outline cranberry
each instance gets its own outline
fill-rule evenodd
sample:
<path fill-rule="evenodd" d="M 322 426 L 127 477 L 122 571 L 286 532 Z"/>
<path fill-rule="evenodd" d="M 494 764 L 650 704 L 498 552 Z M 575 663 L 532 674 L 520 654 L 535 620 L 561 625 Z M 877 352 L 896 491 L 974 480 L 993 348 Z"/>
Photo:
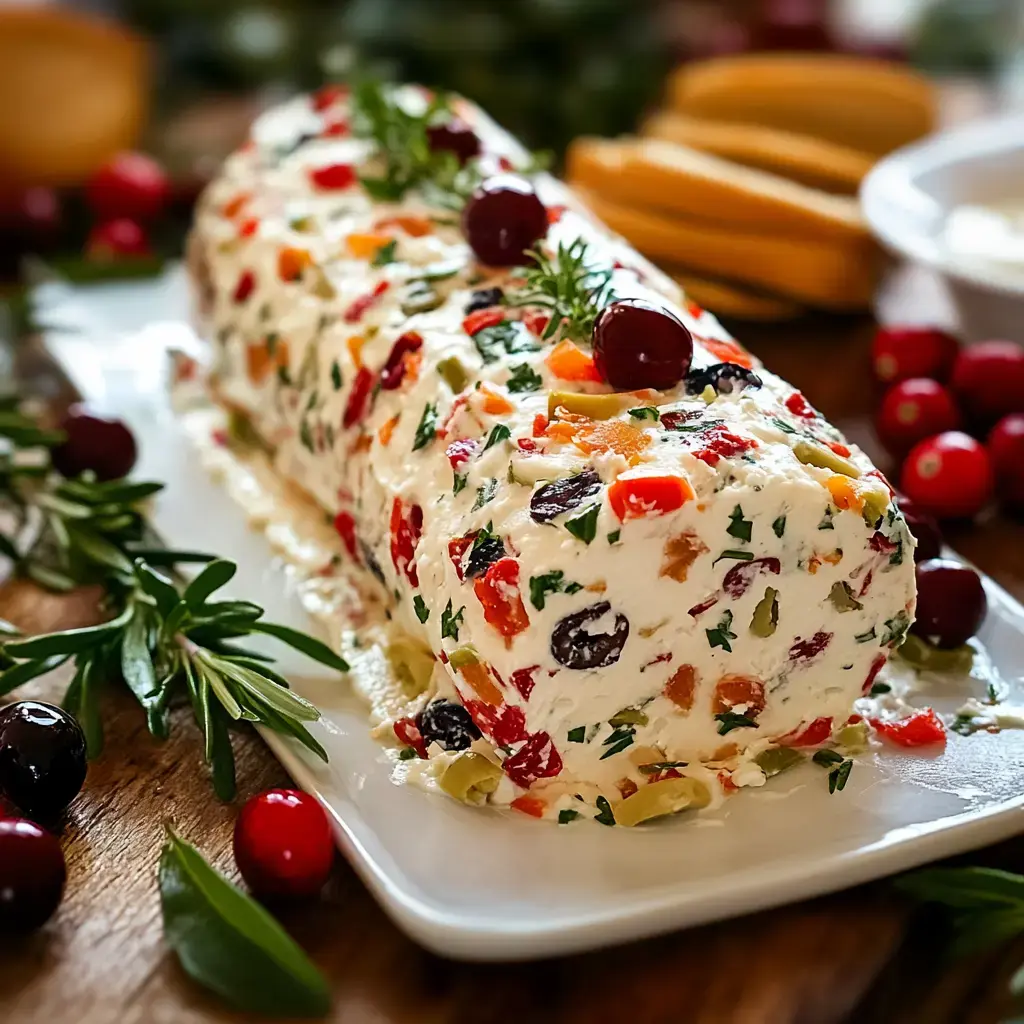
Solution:
<path fill-rule="evenodd" d="M 136 442 L 129 428 L 119 419 L 106 417 L 81 405 L 74 405 L 68 410 L 59 426 L 66 436 L 65 440 L 52 450 L 52 462 L 57 471 L 66 477 L 74 477 L 88 471 L 94 473 L 101 482 L 126 477 L 135 464 L 137 456 Z"/>
<path fill-rule="evenodd" d="M 0 708 L 0 792 L 25 812 L 48 818 L 59 814 L 79 792 L 86 775 L 86 744 L 82 729 L 73 717 L 59 707 L 38 701 L 25 700 Z"/>
<path fill-rule="evenodd" d="M 602 377 L 618 390 L 635 390 L 647 388 L 666 390 L 675 386 L 686 376 L 693 354 L 693 342 L 690 333 L 680 320 L 668 310 L 638 298 L 631 298 L 611 303 L 600 312 L 593 327 L 593 348 L 595 365 Z"/>
<path fill-rule="evenodd" d="M 904 453 L 920 440 L 944 431 L 957 429 L 960 425 L 960 415 L 952 395 L 942 384 L 927 378 L 911 378 L 895 384 L 884 397 L 876 421 L 878 435 L 890 452 L 898 455 Z"/>
<path fill-rule="evenodd" d="M 903 514 L 910 532 L 917 542 L 915 550 L 915 563 L 940 556 L 943 540 L 940 528 L 935 518 L 923 510 L 912 499 L 902 496 L 898 500 L 899 508 Z"/>
<path fill-rule="evenodd" d="M 1011 508 L 1024 510 L 1024 413 L 1013 413 L 1000 420 L 988 437 L 987 446 L 993 465 L 999 497 Z"/>
<path fill-rule="evenodd" d="M 235 858 L 244 879 L 254 893 L 263 898 L 310 897 L 318 893 L 330 875 L 335 853 L 334 838 L 326 814 L 314 797 L 297 790 L 275 789 L 258 794 L 245 804 L 236 823 L 233 844 Z"/>
<path fill-rule="evenodd" d="M 426 134 L 429 148 L 433 152 L 445 151 L 453 153 L 457 158 L 460 165 L 464 165 L 471 159 L 478 156 L 481 150 L 480 140 L 470 126 L 462 118 L 455 117 L 446 123 L 428 127 Z"/>
<path fill-rule="evenodd" d="M 912 632 L 940 648 L 953 648 L 961 645 L 976 634 L 984 619 L 988 607 L 985 591 L 978 573 L 969 567 L 947 559 L 935 558 L 920 563 L 916 568 L 917 596 L 916 618 L 911 627 Z"/>
<path fill-rule="evenodd" d="M 57 241 L 62 225 L 62 213 L 59 197 L 53 189 L 41 186 L 27 188 L 16 196 L 12 205 L 0 214 L 0 228 L 5 235 L 9 232 L 16 245 L 25 249 L 40 252 L 48 250 Z"/>
<path fill-rule="evenodd" d="M 66 877 L 66 865 L 59 842 L 55 836 L 32 822 L 18 818 L 0 819 L 0 931 L 26 931 L 39 927 L 51 917 L 60 903 Z"/>
<path fill-rule="evenodd" d="M 90 231 L 86 244 L 86 253 L 89 258 L 98 262 L 112 262 L 119 258 L 126 257 L 132 258 L 145 257 L 152 255 L 148 239 L 142 227 L 135 221 L 124 218 L 99 223 Z"/>
<path fill-rule="evenodd" d="M 477 259 L 490 266 L 512 266 L 523 262 L 525 252 L 546 235 L 548 228 L 547 211 L 529 183 L 524 179 L 511 175 L 500 175 L 484 181 L 466 204 L 462 217 L 463 232 Z"/>
<path fill-rule="evenodd" d="M 972 517 L 990 500 L 993 488 L 992 468 L 985 448 L 970 436 L 960 431 L 948 431 L 920 442 L 912 449 L 903 465 L 901 479 L 901 489 L 924 510 L 940 518 Z"/>
<path fill-rule="evenodd" d="M 170 197 L 171 187 L 167 176 L 158 162 L 148 155 L 136 152 L 123 152 L 116 155 L 95 173 L 86 186 L 86 200 L 97 218 L 104 220 L 119 218 L 146 221 L 156 218 L 163 210 Z"/>
<path fill-rule="evenodd" d="M 953 369 L 952 386 L 964 408 L 970 415 L 984 423 L 992 423 L 1011 412 L 1024 412 L 1024 348 L 1012 342 L 995 340 L 979 343 L 963 350 L 958 357 Z"/>
<path fill-rule="evenodd" d="M 957 355 L 958 345 L 955 338 L 943 331 L 933 328 L 901 326 L 889 328 L 880 328 L 874 337 L 871 356 L 874 373 L 881 382 L 889 384 L 910 378 L 921 377 L 943 380 L 947 378 Z"/>

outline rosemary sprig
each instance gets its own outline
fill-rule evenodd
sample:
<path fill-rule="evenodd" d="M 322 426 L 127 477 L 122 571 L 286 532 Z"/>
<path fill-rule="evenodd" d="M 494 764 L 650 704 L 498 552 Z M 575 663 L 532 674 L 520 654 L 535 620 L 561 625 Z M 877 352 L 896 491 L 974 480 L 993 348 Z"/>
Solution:
<path fill-rule="evenodd" d="M 0 411 L 0 436 L 7 439 L 7 449 L 0 458 L 0 507 L 16 525 L 11 533 L 1 535 L 0 547 L 18 572 L 51 589 L 66 590 L 88 582 L 101 585 L 107 622 L 24 639 L 0 627 L 0 696 L 69 662 L 74 670 L 62 703 L 83 725 L 91 758 L 102 750 L 103 734 L 99 697 L 107 683 L 122 678 L 145 711 L 150 732 L 161 740 L 169 734 L 169 707 L 178 698 L 189 700 L 205 738 L 205 751 L 218 797 L 231 800 L 235 790 L 234 763 L 228 728 L 231 722 L 249 721 L 291 736 L 325 760 L 327 754 L 302 724 L 320 717 L 316 707 L 292 692 L 266 655 L 237 643 L 250 636 L 268 635 L 338 672 L 348 670 L 345 661 L 321 641 L 288 627 L 264 621 L 262 607 L 248 601 L 216 600 L 214 595 L 234 577 L 236 565 L 201 553 L 166 549 L 157 543 L 145 519 L 145 502 L 163 487 L 159 483 L 60 478 L 50 467 L 46 448 L 60 436 L 39 430 L 28 417 Z M 187 585 L 172 570 L 185 562 L 207 563 Z"/>
<path fill-rule="evenodd" d="M 534 264 L 522 269 L 523 285 L 508 297 L 509 305 L 538 306 L 550 311 L 551 315 L 542 337 L 544 341 L 556 335 L 569 340 L 589 342 L 596 316 L 613 298 L 610 287 L 613 268 L 595 269 L 589 264 L 587 243 L 580 237 L 567 246 L 561 243 L 553 257 L 541 251 L 530 252 Z"/>

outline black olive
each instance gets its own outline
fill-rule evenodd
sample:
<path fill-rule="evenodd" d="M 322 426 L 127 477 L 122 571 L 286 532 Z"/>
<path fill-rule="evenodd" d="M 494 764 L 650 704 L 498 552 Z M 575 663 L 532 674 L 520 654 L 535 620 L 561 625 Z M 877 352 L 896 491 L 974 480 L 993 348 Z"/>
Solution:
<path fill-rule="evenodd" d="M 601 479 L 595 470 L 586 470 L 576 475 L 556 480 L 539 488 L 531 497 L 530 508 L 532 520 L 541 523 L 548 522 L 559 515 L 575 509 L 586 499 L 595 494 L 601 487 Z"/>
<path fill-rule="evenodd" d="M 586 624 L 600 619 L 612 609 L 608 601 L 603 601 L 590 606 L 559 621 L 552 633 L 551 640 L 551 653 L 559 664 L 571 669 L 582 670 L 604 667 L 616 663 L 629 636 L 629 622 L 625 615 L 616 612 L 614 633 L 592 634 L 585 630 Z"/>
<path fill-rule="evenodd" d="M 475 540 L 466 563 L 465 572 L 465 578 L 474 578 L 481 575 L 495 562 L 506 555 L 503 539 L 490 533 Z"/>
<path fill-rule="evenodd" d="M 386 585 L 386 578 L 380 565 L 368 544 L 360 540 L 360 549 L 366 564 L 373 576 L 377 578 L 380 583 Z"/>
<path fill-rule="evenodd" d="M 751 370 L 736 363 L 724 362 L 700 369 L 692 369 L 686 374 L 685 383 L 687 393 L 693 395 L 701 394 L 709 384 L 719 394 L 729 394 L 743 389 L 747 387 L 760 388 L 763 382 L 759 376 Z"/>
<path fill-rule="evenodd" d="M 417 717 L 416 723 L 426 745 L 437 742 L 445 751 L 456 751 L 468 748 L 474 740 L 480 738 L 480 732 L 465 708 L 460 705 L 439 698 L 427 706 Z"/>
<path fill-rule="evenodd" d="M 499 286 L 485 289 L 474 290 L 470 300 L 464 308 L 464 313 L 468 315 L 475 311 L 502 304 L 504 299 L 504 292 Z"/>

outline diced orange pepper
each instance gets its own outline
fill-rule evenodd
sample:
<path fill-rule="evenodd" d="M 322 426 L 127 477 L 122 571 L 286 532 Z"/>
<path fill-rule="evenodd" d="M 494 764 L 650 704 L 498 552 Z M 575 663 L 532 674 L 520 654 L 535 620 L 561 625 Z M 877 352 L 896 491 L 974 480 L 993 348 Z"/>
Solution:
<path fill-rule="evenodd" d="M 679 508 L 687 501 L 694 497 L 694 492 L 687 479 L 677 476 L 644 476 L 629 478 L 619 477 L 609 488 L 608 496 L 612 509 L 620 521 L 635 518 L 666 514 Z"/>
<path fill-rule="evenodd" d="M 498 706 L 504 702 L 501 692 L 491 678 L 485 663 L 477 661 L 461 665 L 458 670 L 463 679 L 480 699 L 491 705 Z"/>
<path fill-rule="evenodd" d="M 223 216 L 227 218 L 232 219 L 239 214 L 252 197 L 251 193 L 244 192 L 239 194 L 224 204 L 221 211 Z"/>
<path fill-rule="evenodd" d="M 363 365 L 361 354 L 361 350 L 365 343 L 365 338 L 357 335 L 348 338 L 346 343 L 354 365 L 357 370 L 362 369 Z"/>
<path fill-rule="evenodd" d="M 817 572 L 822 563 L 826 563 L 832 565 L 836 565 L 841 562 L 843 555 L 841 550 L 837 550 L 823 555 L 814 554 L 809 560 L 807 566 L 808 572 L 813 575 Z"/>
<path fill-rule="evenodd" d="M 503 396 L 495 392 L 484 383 L 479 389 L 479 393 L 483 396 L 483 411 L 495 415 L 500 415 L 514 412 L 515 406 L 507 399 Z"/>
<path fill-rule="evenodd" d="M 287 342 L 278 339 L 271 353 L 271 346 L 267 343 L 256 344 L 247 346 L 246 351 L 246 368 L 249 379 L 255 384 L 262 384 L 267 378 L 273 369 L 288 366 L 288 351 Z"/>
<path fill-rule="evenodd" d="M 738 706 L 744 706 L 743 714 L 753 719 L 765 709 L 765 688 L 763 682 L 755 677 L 738 674 L 727 674 L 719 679 L 716 685 L 713 698 L 713 713 L 718 714 L 729 712 Z"/>
<path fill-rule="evenodd" d="M 507 556 L 499 559 L 490 566 L 484 576 L 474 580 L 474 591 L 483 609 L 485 621 L 505 637 L 507 646 L 511 646 L 512 639 L 529 627 L 530 622 L 518 588 L 519 582 L 519 564 L 514 558 Z"/>
<path fill-rule="evenodd" d="M 602 378 L 597 369 L 592 357 L 583 351 L 571 340 L 562 340 L 552 350 L 545 359 L 546 364 L 554 375 L 562 380 L 571 381 L 601 382 Z"/>
<path fill-rule="evenodd" d="M 391 240 L 388 235 L 377 233 L 354 233 L 348 235 L 346 239 L 346 245 L 349 252 L 355 259 L 371 259 L 376 256 L 377 252 Z"/>
<path fill-rule="evenodd" d="M 651 436 L 622 420 L 610 419 L 593 422 L 585 428 L 578 428 L 572 438 L 573 443 L 582 451 L 587 454 L 599 452 L 614 452 L 623 456 L 631 466 L 636 464 L 642 451 L 651 443 Z"/>
<path fill-rule="evenodd" d="M 826 486 L 836 507 L 842 510 L 852 510 L 859 513 L 863 510 L 865 502 L 863 497 L 857 491 L 851 479 L 841 474 L 837 474 L 830 477 L 826 482 Z"/>
<path fill-rule="evenodd" d="M 434 225 L 430 218 L 406 215 L 401 215 L 381 219 L 374 225 L 377 230 L 389 227 L 398 227 L 411 237 L 422 237 L 434 233 Z"/>
<path fill-rule="evenodd" d="M 720 360 L 737 364 L 746 368 L 752 368 L 754 364 L 751 355 L 734 342 L 707 338 L 698 338 L 700 344 Z"/>
<path fill-rule="evenodd" d="M 378 438 L 381 444 L 386 446 L 390 443 L 394 430 L 400 420 L 400 415 L 395 415 L 380 427 L 378 433 Z"/>
<path fill-rule="evenodd" d="M 304 269 L 312 264 L 312 255 L 308 250 L 290 247 L 285 247 L 278 253 L 278 272 L 281 279 L 287 282 L 293 282 L 300 278 Z"/>
<path fill-rule="evenodd" d="M 510 802 L 510 807 L 528 815 L 538 818 L 543 818 L 547 805 L 544 801 L 537 797 L 527 795 L 523 795 Z"/>

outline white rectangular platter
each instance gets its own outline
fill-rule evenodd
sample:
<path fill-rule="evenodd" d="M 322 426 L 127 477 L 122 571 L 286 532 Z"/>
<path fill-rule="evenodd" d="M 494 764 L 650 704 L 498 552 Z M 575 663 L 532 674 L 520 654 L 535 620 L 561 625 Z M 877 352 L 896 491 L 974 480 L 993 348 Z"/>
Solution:
<path fill-rule="evenodd" d="M 879 746 L 859 758 L 845 791 L 830 797 L 822 769 L 809 764 L 788 771 L 759 790 L 744 790 L 716 811 L 699 812 L 636 830 L 604 828 L 587 820 L 560 827 L 512 812 L 473 809 L 392 780 L 392 763 L 369 734 L 365 709 L 342 680 L 309 674 L 309 664 L 289 657 L 283 666 L 296 688 L 320 707 L 324 718 L 311 728 L 331 756 L 326 766 L 275 735 L 265 738 L 297 783 L 319 797 L 333 817 L 341 849 L 391 917 L 415 939 L 438 953 L 469 960 L 521 959 L 582 950 L 685 927 L 828 892 L 999 840 L 1024 828 L 1024 730 L 950 736 L 944 753 L 922 757 Z M 285 574 L 262 535 L 247 529 L 245 514 L 205 470 L 170 407 L 166 390 L 167 348 L 187 335 L 184 275 L 176 267 L 159 280 L 76 289 L 49 283 L 36 293 L 52 352 L 84 395 L 128 419 L 140 442 L 139 475 L 167 483 L 155 507 L 155 526 L 171 546 L 206 549 L 240 564 L 231 590 L 266 607 L 270 618 L 310 628 Z M 981 637 L 1016 706 L 1024 703 L 1024 608 L 986 579 L 990 610 Z M 948 716 L 972 693 L 956 687 L 950 692 L 929 691 L 928 702 Z"/>

